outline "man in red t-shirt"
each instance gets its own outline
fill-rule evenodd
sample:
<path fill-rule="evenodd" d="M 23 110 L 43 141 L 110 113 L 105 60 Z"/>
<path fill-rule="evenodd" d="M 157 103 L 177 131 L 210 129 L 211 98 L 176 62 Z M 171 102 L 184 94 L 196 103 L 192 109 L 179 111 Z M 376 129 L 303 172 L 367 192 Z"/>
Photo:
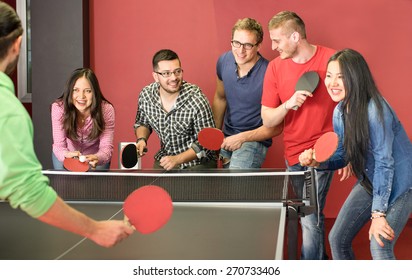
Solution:
<path fill-rule="evenodd" d="M 331 100 L 323 83 L 328 59 L 334 54 L 335 50 L 321 46 L 310 44 L 307 40 L 304 22 L 295 12 L 284 11 L 275 15 L 269 22 L 269 31 L 273 50 L 279 51 L 279 56 L 269 63 L 264 80 L 262 102 L 262 114 L 263 124 L 268 127 L 273 127 L 284 122 L 284 141 L 286 165 L 289 171 L 299 171 L 306 170 L 299 163 L 298 157 L 306 149 L 312 148 L 317 139 L 326 132 L 333 131 L 332 122 L 333 111 L 336 104 Z M 318 189 L 319 213 L 308 215 L 301 220 L 303 239 L 301 254 L 301 259 L 327 259 L 324 241 L 324 216 L 323 211 L 327 194 L 333 175 L 332 171 L 318 171 Z M 306 91 L 295 91 L 295 85 L 302 74 L 309 71 L 316 71 L 320 77 L 319 85 L 312 95 Z M 304 186 L 304 181 L 292 177 L 292 183 L 296 193 L 300 195 Z M 291 109 L 297 105 L 297 110 Z"/>

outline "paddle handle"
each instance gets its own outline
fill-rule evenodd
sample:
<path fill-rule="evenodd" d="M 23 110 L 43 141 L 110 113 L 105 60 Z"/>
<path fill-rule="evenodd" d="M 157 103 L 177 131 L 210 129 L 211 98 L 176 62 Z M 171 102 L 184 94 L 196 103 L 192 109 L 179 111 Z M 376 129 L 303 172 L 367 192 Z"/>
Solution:
<path fill-rule="evenodd" d="M 148 152 L 148 148 L 146 146 L 143 150 L 143 155 L 147 153 Z M 137 152 L 137 157 L 141 157 L 142 156 L 138 153 Z"/>
<path fill-rule="evenodd" d="M 300 107 L 296 105 L 291 108 L 291 109 L 295 110 L 295 111 Z M 309 95 L 305 94 L 303 95 L 307 96 Z"/>

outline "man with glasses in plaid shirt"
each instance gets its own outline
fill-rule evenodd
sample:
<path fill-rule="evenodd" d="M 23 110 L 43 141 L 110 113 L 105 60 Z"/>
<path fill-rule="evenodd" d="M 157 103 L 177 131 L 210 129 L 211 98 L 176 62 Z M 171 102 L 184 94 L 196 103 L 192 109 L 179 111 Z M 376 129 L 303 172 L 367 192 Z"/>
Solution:
<path fill-rule="evenodd" d="M 147 141 L 153 130 L 158 134 L 160 141 L 160 149 L 155 155 L 154 169 L 194 169 L 217 168 L 215 151 L 206 150 L 199 144 L 197 136 L 201 129 L 208 127 L 215 127 L 212 111 L 208 100 L 199 87 L 183 80 L 183 70 L 178 56 L 173 50 L 163 49 L 155 54 L 152 61 L 153 67 L 152 74 L 155 82 L 143 88 L 139 95 L 137 112 L 134 126 L 136 138 L 136 148 L 139 155 L 144 155 L 144 150 L 147 145 Z"/>

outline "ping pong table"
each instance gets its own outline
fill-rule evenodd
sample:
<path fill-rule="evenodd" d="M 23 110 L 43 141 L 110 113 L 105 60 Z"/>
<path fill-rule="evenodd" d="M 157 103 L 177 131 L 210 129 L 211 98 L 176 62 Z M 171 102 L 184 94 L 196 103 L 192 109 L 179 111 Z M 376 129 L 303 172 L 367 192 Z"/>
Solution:
<path fill-rule="evenodd" d="M 160 231 L 147 235 L 137 233 L 110 249 L 100 247 L 89 240 L 82 241 L 82 237 L 61 230 L 42 223 L 28 216 L 22 211 L 13 209 L 5 202 L 0 203 L 0 239 L 0 259 L 177 259 L 209 259 L 213 260 L 234 259 L 283 259 L 286 247 L 288 259 L 297 259 L 298 221 L 299 217 L 314 213 L 317 208 L 315 170 L 310 170 L 303 172 L 288 172 L 278 169 L 229 170 L 225 169 L 214 169 L 201 171 L 179 170 L 166 171 L 158 170 L 121 170 L 99 171 L 82 173 L 48 170 L 43 171 L 56 191 L 67 203 L 97 220 L 123 219 L 122 204 L 125 198 L 137 188 L 146 185 L 159 185 L 169 192 L 173 200 L 174 210 L 171 220 Z M 296 193 L 292 185 L 291 177 L 305 181 L 306 188 L 300 193 Z"/>

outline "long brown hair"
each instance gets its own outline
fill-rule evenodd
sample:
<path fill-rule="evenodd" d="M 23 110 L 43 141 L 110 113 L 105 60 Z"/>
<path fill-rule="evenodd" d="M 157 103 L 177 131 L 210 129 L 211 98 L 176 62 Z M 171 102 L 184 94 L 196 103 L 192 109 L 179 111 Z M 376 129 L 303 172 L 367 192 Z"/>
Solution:
<path fill-rule="evenodd" d="M 111 104 L 103 95 L 101 91 L 97 77 L 91 69 L 87 68 L 78 68 L 72 72 L 68 80 L 67 80 L 63 94 L 56 101 L 64 105 L 64 112 L 62 120 L 63 127 L 67 137 L 73 140 L 77 140 L 80 137 L 77 133 L 77 118 L 76 109 L 72 101 L 73 88 L 76 82 L 79 78 L 84 77 L 88 80 L 91 86 L 93 94 L 92 104 L 90 109 L 91 113 L 91 117 L 93 124 L 91 132 L 87 139 L 92 140 L 98 138 L 105 129 L 105 123 L 102 110 L 102 103 L 105 102 Z"/>

